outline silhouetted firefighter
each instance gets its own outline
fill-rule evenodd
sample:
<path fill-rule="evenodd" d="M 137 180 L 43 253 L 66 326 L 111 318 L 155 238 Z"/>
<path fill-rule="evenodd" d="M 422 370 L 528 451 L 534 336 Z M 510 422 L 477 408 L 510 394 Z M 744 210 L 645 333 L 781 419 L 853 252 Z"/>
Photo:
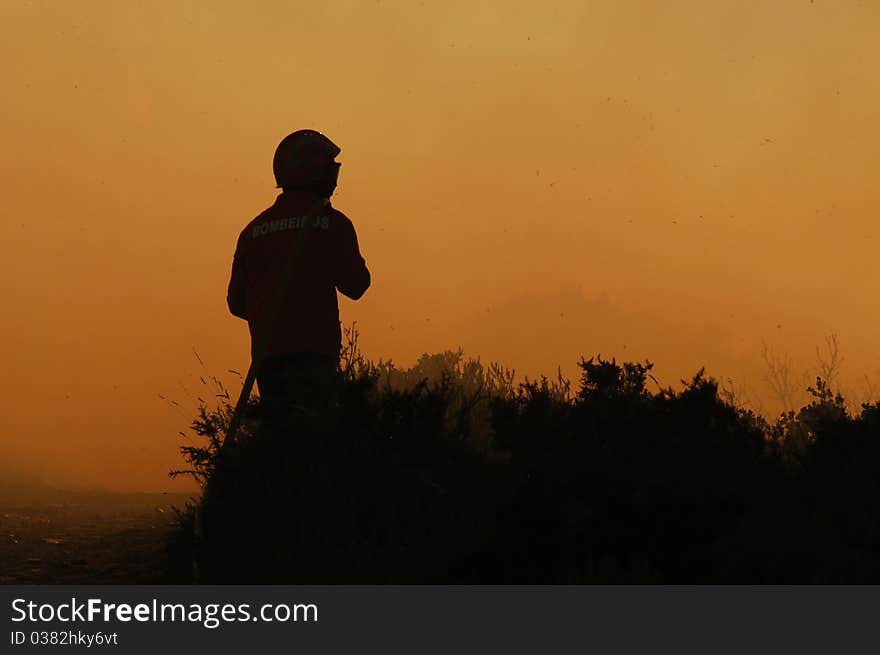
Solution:
<path fill-rule="evenodd" d="M 284 138 L 275 151 L 273 166 L 277 186 L 283 190 L 274 203 L 246 226 L 238 238 L 227 295 L 229 312 L 248 321 L 251 338 L 252 367 L 227 437 L 233 437 L 255 377 L 258 384 L 264 420 L 275 422 L 296 407 L 314 410 L 328 405 L 334 395 L 336 374 L 341 344 L 341 333 L 336 291 L 356 300 L 370 287 L 371 277 L 358 246 L 355 228 L 345 215 L 331 206 L 329 199 L 336 188 L 340 163 L 334 161 L 341 149 L 321 133 L 313 130 L 299 130 Z"/>

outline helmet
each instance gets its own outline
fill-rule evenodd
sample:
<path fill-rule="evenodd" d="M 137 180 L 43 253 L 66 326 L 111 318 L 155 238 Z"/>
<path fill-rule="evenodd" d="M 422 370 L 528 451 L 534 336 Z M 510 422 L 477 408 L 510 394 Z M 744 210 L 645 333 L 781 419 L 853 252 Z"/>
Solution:
<path fill-rule="evenodd" d="M 303 129 L 292 133 L 283 139 L 276 149 L 273 160 L 273 170 L 277 185 L 281 188 L 311 188 L 325 193 L 328 189 L 331 195 L 336 183 L 336 178 L 340 164 L 333 161 L 341 150 L 328 138 L 319 132 L 311 129 Z"/>

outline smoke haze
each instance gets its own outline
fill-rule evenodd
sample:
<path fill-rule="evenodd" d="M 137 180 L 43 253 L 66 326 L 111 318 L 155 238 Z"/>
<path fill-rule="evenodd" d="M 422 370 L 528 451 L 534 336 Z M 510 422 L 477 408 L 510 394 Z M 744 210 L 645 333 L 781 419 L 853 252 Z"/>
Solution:
<path fill-rule="evenodd" d="M 845 357 L 841 382 L 857 398 L 880 373 L 876 337 L 880 276 L 876 275 L 880 86 L 880 5 L 846 0 L 751 3 L 728 1 L 462 2 L 316 2 L 212 3 L 7 2 L 0 9 L 0 56 L 3 86 L 2 212 L 4 320 L 0 475 L 38 476 L 57 484 L 143 490 L 179 488 L 164 475 L 179 463 L 177 448 L 199 401 L 215 393 L 211 375 L 238 392 L 236 371 L 247 370 L 247 325 L 227 314 L 225 295 L 235 238 L 246 223 L 274 200 L 271 155 L 281 137 L 304 126 L 322 130 L 342 147 L 340 185 L 333 203 L 354 221 L 374 285 L 360 302 L 340 301 L 343 324 L 357 321 L 365 354 L 411 365 L 419 354 L 457 348 L 530 374 L 576 374 L 580 355 L 652 359 L 660 383 L 673 384 L 705 365 L 711 375 L 734 378 L 768 414 L 780 409 L 763 378 L 762 344 L 790 355 L 797 372 L 815 365 L 815 346 L 835 332 Z"/>

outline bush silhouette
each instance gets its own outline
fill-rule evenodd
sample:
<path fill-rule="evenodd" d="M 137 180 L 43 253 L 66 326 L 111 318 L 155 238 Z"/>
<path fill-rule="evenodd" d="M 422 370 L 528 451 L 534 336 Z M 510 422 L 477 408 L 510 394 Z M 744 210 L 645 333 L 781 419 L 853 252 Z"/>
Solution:
<path fill-rule="evenodd" d="M 191 581 L 189 560 L 200 582 L 301 583 L 646 583 L 798 583 L 875 582 L 880 576 L 880 404 L 864 405 L 859 415 L 848 415 L 844 399 L 820 378 L 810 390 L 812 401 L 798 411 L 785 412 L 772 424 L 720 397 L 717 381 L 700 371 L 676 389 L 648 390 L 652 364 L 591 358 L 580 362 L 581 380 L 576 394 L 562 377 L 513 384 L 513 372 L 495 364 L 486 367 L 456 351 L 424 356 L 412 368 L 400 370 L 390 362 L 371 363 L 357 351 L 356 334 L 351 333 L 341 361 L 339 404 L 327 415 L 296 414 L 285 430 L 258 429 L 258 420 L 246 422 L 237 443 L 219 447 L 231 408 L 203 409 L 192 427 L 207 444 L 183 449 L 192 474 L 204 485 L 202 502 L 181 517 L 178 578 Z"/>

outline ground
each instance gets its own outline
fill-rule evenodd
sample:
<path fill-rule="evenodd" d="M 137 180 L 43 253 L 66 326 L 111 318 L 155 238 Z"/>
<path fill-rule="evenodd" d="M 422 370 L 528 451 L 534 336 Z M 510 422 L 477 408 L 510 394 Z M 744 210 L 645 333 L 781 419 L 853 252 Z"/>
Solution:
<path fill-rule="evenodd" d="M 153 584 L 162 582 L 165 574 L 166 539 L 176 519 L 174 508 L 184 508 L 188 496 L 177 494 L 160 494 L 65 491 L 38 485 L 0 486 L 0 584 Z"/>

